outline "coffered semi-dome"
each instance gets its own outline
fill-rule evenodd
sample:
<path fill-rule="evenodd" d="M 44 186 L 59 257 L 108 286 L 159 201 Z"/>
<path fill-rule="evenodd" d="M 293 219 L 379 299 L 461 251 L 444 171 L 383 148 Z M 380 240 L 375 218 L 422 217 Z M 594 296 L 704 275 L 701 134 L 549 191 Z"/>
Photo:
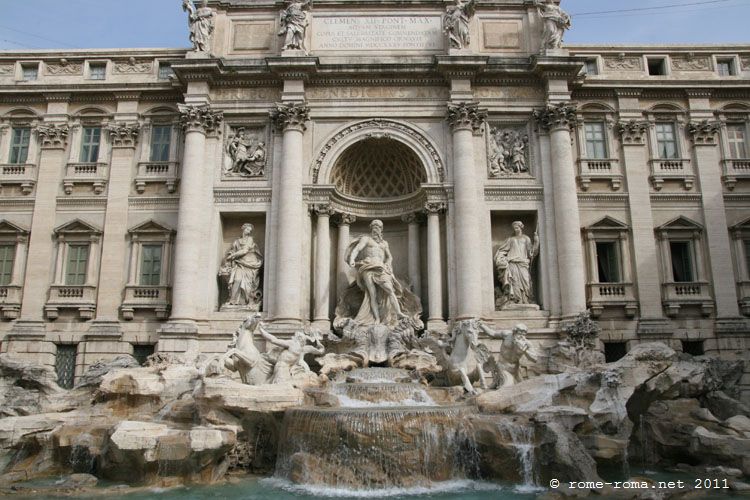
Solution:
<path fill-rule="evenodd" d="M 332 170 L 331 181 L 339 192 L 346 195 L 362 198 L 389 198 L 400 197 L 414 193 L 426 179 L 424 168 L 416 154 L 406 145 L 396 140 L 385 138 L 369 138 L 358 142 L 346 149 L 336 161 Z"/>

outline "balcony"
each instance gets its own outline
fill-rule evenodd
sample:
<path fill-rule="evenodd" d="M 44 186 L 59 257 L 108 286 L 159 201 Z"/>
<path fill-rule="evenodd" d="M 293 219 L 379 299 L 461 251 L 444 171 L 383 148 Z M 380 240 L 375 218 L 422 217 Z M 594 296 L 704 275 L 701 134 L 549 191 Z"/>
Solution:
<path fill-rule="evenodd" d="M 26 196 L 32 192 L 37 179 L 37 167 L 33 164 L 2 164 L 0 167 L 0 187 L 4 185 L 19 185 L 22 193 Z"/>
<path fill-rule="evenodd" d="M 0 318 L 7 320 L 17 319 L 19 315 L 21 306 L 21 299 L 22 287 L 19 285 L 7 285 L 3 286 L 0 286 Z"/>
<path fill-rule="evenodd" d="M 743 281 L 738 284 L 738 290 L 739 302 L 742 314 L 746 316 L 750 316 L 750 281 Z"/>
<path fill-rule="evenodd" d="M 651 178 L 652 184 L 655 190 L 660 191 L 665 181 L 670 180 L 682 181 L 685 190 L 691 190 L 695 181 L 695 175 L 692 169 L 689 159 L 653 159 L 649 161 L 651 172 Z"/>
<path fill-rule="evenodd" d="M 706 282 L 682 282 L 678 283 L 666 283 L 662 284 L 662 297 L 667 317 L 676 317 L 679 311 L 682 306 L 699 306 L 703 316 L 708 316 L 714 311 L 714 302 L 711 296 L 710 285 Z"/>
<path fill-rule="evenodd" d="M 167 319 L 169 314 L 171 287 L 165 285 L 153 286 L 129 285 L 125 287 L 125 297 L 121 309 L 124 320 L 132 320 L 134 317 L 135 310 L 153 310 L 158 319 Z"/>
<path fill-rule="evenodd" d="M 81 320 L 87 320 L 93 318 L 96 307 L 96 286 L 92 285 L 52 285 L 50 288 L 49 299 L 45 307 L 45 313 L 48 319 L 53 320 L 58 318 L 60 309 L 77 309 Z"/>
<path fill-rule="evenodd" d="M 746 180 L 750 179 L 750 159 L 727 159 L 722 161 L 723 169 L 723 173 L 722 178 L 726 187 L 730 191 L 734 189 L 739 179 L 740 180 Z"/>
<path fill-rule="evenodd" d="M 625 313 L 628 318 L 634 318 L 638 308 L 636 299 L 634 293 L 634 285 L 631 283 L 589 283 L 587 286 L 587 301 L 592 317 L 599 317 L 606 308 L 619 308 L 624 309 Z"/>
<path fill-rule="evenodd" d="M 621 188 L 623 178 L 618 159 L 578 159 L 579 173 L 578 179 L 580 186 L 583 191 L 588 191 L 592 180 L 604 180 L 609 182 L 612 190 L 616 191 Z"/>
<path fill-rule="evenodd" d="M 102 194 L 107 183 L 109 166 L 105 163 L 69 163 L 66 167 L 65 175 L 63 181 L 63 187 L 66 194 L 68 195 L 72 194 L 73 190 L 76 185 L 91 185 L 95 194 Z"/>
<path fill-rule="evenodd" d="M 178 162 L 139 162 L 135 182 L 136 191 L 140 194 L 144 193 L 147 184 L 152 183 L 164 183 L 169 193 L 174 193 L 176 187 Z"/>

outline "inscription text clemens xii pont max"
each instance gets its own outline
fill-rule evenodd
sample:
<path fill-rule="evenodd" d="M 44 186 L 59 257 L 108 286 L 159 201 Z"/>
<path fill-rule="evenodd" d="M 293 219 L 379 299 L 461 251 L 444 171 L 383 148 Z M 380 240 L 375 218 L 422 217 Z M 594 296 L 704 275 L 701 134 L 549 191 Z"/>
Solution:
<path fill-rule="evenodd" d="M 339 17 L 315 16 L 312 25 L 312 48 L 317 51 L 340 50 L 441 50 L 444 44 L 441 26 L 441 18 L 437 16 L 371 16 Z"/>

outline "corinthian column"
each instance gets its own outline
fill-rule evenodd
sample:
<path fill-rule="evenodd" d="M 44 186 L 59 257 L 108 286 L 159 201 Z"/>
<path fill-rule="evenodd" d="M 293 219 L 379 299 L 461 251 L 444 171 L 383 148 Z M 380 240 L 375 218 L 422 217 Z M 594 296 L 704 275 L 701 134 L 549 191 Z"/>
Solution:
<path fill-rule="evenodd" d="M 428 296 L 428 328 L 432 328 L 435 323 L 443 323 L 442 295 L 442 279 L 443 273 L 442 268 L 440 226 L 440 213 L 445 210 L 445 204 L 441 203 L 427 203 L 424 210 L 427 214 L 427 254 Z"/>
<path fill-rule="evenodd" d="M 421 298 L 420 253 L 419 230 L 420 232 L 419 213 L 412 213 L 402 217 L 402 220 L 408 224 L 408 274 L 412 290 L 416 296 Z"/>
<path fill-rule="evenodd" d="M 563 317 L 571 317 L 586 309 L 584 259 L 580 231 L 580 222 L 570 129 L 576 123 L 576 107 L 568 102 L 555 105 L 551 105 L 540 111 L 535 111 L 534 115 L 542 129 L 549 131 L 550 137 L 550 154 L 552 166 L 552 180 L 554 192 L 554 200 L 556 237 L 561 294 L 561 308 Z"/>
<path fill-rule="evenodd" d="M 314 296 L 314 321 L 322 324 L 325 328 L 329 321 L 330 285 L 330 218 L 333 212 L 329 205 L 318 205 L 314 207 L 314 211 L 317 217 L 316 240 L 315 265 L 315 272 L 314 279 L 315 283 Z"/>
<path fill-rule="evenodd" d="M 345 257 L 346 251 L 350 241 L 350 226 L 356 221 L 356 217 L 350 214 L 342 213 L 337 217 L 338 228 L 338 242 L 336 268 L 336 275 L 337 299 L 342 296 L 345 290 L 349 284 L 347 276 L 348 264 Z"/>
<path fill-rule="evenodd" d="M 201 285 L 201 272 L 210 272 L 201 263 L 201 249 L 205 246 L 201 243 L 205 240 L 206 228 L 210 226 L 211 208 L 211 187 L 204 164 L 206 135 L 219 127 L 223 119 L 222 112 L 213 111 L 207 105 L 197 106 L 180 105 L 180 121 L 185 133 L 184 150 L 181 173 L 179 207 L 174 264 L 174 279 L 172 297 L 172 311 L 171 320 L 183 320 L 194 321 L 199 315 L 201 301 L 205 300 Z"/>
<path fill-rule="evenodd" d="M 481 209 L 481 200 L 478 194 L 474 159 L 473 132 L 480 128 L 485 116 L 479 109 L 477 103 L 450 103 L 448 107 L 448 121 L 452 131 L 454 192 L 455 206 L 455 259 L 457 279 L 457 319 L 480 317 L 482 311 L 481 268 L 481 253 L 478 245 L 479 223 L 479 216 Z"/>
<path fill-rule="evenodd" d="M 299 320 L 301 316 L 302 260 L 302 226 L 305 215 L 302 197 L 303 143 L 303 135 L 306 128 L 305 122 L 309 120 L 309 109 L 303 101 L 294 103 L 278 103 L 275 109 L 271 111 L 271 116 L 277 127 L 283 132 L 282 151 L 279 173 L 278 193 L 273 194 L 278 197 L 278 235 L 276 243 L 277 248 L 275 309 L 274 316 L 276 320 Z"/>

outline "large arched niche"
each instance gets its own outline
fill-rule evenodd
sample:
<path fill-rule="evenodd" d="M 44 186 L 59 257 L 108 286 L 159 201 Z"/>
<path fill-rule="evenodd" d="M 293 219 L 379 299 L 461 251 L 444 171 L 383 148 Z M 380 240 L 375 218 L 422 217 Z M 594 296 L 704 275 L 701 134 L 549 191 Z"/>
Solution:
<path fill-rule="evenodd" d="M 391 142 L 381 144 L 393 145 L 396 149 L 403 151 L 405 147 L 409 152 L 411 163 L 420 165 L 423 175 L 419 176 L 420 181 L 429 184 L 439 184 L 445 180 L 445 174 L 444 163 L 435 144 L 420 131 L 411 125 L 400 121 L 381 119 L 372 119 L 348 125 L 336 131 L 327 139 L 313 163 L 311 175 L 314 184 L 336 184 L 334 174 L 341 165 L 339 161 L 351 147 L 361 142 L 366 145 L 358 147 L 365 148 L 373 143 L 367 140 L 386 140 Z"/>

